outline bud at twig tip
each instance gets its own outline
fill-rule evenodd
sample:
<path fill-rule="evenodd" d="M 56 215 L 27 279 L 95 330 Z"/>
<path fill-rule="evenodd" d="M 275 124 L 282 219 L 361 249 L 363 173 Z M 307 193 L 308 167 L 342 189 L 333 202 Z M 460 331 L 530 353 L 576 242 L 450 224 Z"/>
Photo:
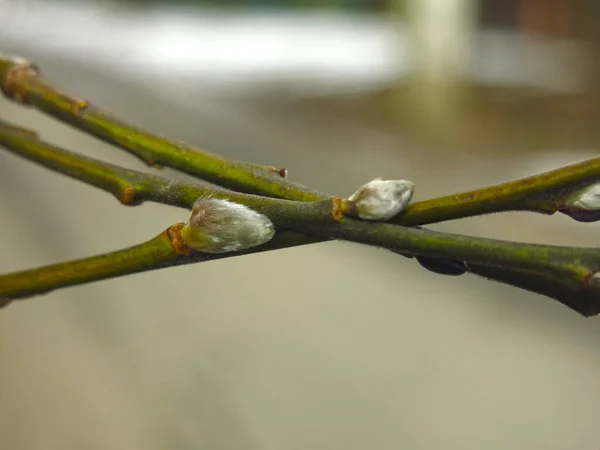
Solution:
<path fill-rule="evenodd" d="M 600 183 L 595 183 L 570 195 L 564 202 L 567 207 L 574 207 L 591 211 L 595 211 L 600 210 Z"/>
<path fill-rule="evenodd" d="M 181 237 L 184 243 L 193 250 L 208 253 L 222 253 L 240 251 L 262 244 L 268 241 L 274 236 L 275 232 L 273 225 L 267 217 L 243 205 L 224 200 L 213 198 L 199 198 L 195 203 L 189 220 L 181 230 Z"/>
<path fill-rule="evenodd" d="M 4 58 L 8 59 L 11 65 L 9 68 L 0 79 L 0 90 L 10 99 L 18 103 L 25 103 L 24 89 L 22 87 L 20 82 L 38 74 L 39 72 L 36 65 L 27 60 L 17 56 L 7 55 L 0 53 L 0 58 Z"/>
<path fill-rule="evenodd" d="M 573 219 L 584 222 L 592 222 L 600 220 L 600 183 L 594 183 L 569 195 L 563 202 L 560 211 L 572 217 Z"/>
<path fill-rule="evenodd" d="M 392 218 L 404 210 L 409 203 L 414 192 L 414 185 L 411 181 L 405 180 L 383 180 L 379 177 L 362 186 L 353 194 L 348 199 L 348 201 L 354 203 L 354 207 L 347 207 L 347 213 L 366 220 L 386 221 Z"/>

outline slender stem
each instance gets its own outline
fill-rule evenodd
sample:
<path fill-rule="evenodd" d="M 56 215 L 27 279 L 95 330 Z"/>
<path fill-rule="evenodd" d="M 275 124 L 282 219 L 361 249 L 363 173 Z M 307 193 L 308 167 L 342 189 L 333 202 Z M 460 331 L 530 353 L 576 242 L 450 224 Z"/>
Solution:
<path fill-rule="evenodd" d="M 300 227 L 304 224 L 320 224 L 338 221 L 342 216 L 342 200 L 334 197 L 312 202 L 299 202 L 241 193 L 180 182 L 162 177 L 127 169 L 70 152 L 41 141 L 34 132 L 9 125 L 0 120 L 0 145 L 17 155 L 111 193 L 122 203 L 128 205 L 135 205 L 147 200 L 190 208 L 199 196 L 209 196 L 227 199 L 250 207 L 268 216 L 276 226 L 283 228 Z"/>
<path fill-rule="evenodd" d="M 221 186 L 244 192 L 297 201 L 315 201 L 327 198 L 328 196 L 287 180 L 280 176 L 287 171 L 232 160 L 150 134 L 122 122 L 85 101 L 62 93 L 45 82 L 36 66 L 25 60 L 0 55 L 0 87 L 6 96 L 14 101 L 33 106 L 65 122 L 133 154 L 149 164 L 169 166 Z M 481 189 L 414 203 L 401 215 L 394 219 L 393 223 L 410 226 L 420 225 L 496 212 L 524 210 L 549 214 L 559 211 L 581 221 L 582 216 L 579 211 L 562 207 L 562 202 L 569 193 L 586 185 L 600 181 L 600 158 L 594 158 L 583 162 L 531 177 Z M 587 221 L 598 220 L 598 215 L 589 220 L 589 214 L 584 214 Z"/>
<path fill-rule="evenodd" d="M 148 200 L 189 208 L 199 196 L 208 195 L 224 198 L 249 206 L 268 216 L 276 226 L 321 236 L 325 239 L 340 238 L 403 251 L 417 255 L 464 260 L 493 266 L 518 267 L 529 270 L 555 270 L 562 274 L 567 267 L 569 271 L 575 270 L 577 284 L 581 275 L 587 273 L 587 268 L 580 273 L 578 266 L 570 264 L 574 258 L 581 259 L 585 251 L 600 258 L 599 250 L 533 245 L 470 237 L 397 226 L 389 223 L 369 222 L 345 218 L 340 221 L 343 202 L 336 198 L 307 203 L 269 198 L 184 183 L 127 169 L 75 154 L 43 142 L 32 132 L 10 126 L 0 121 L 0 144 L 20 156 L 112 193 L 125 204 L 135 204 Z"/>
<path fill-rule="evenodd" d="M 307 226 L 302 230 L 308 233 L 388 248 L 397 251 L 421 256 L 459 260 L 474 264 L 505 269 L 532 272 L 546 276 L 573 290 L 585 288 L 591 277 L 600 271 L 600 248 L 566 247 L 521 243 L 436 232 L 429 230 L 398 226 L 386 223 L 369 223 L 356 220 L 344 219 L 337 223 L 324 226 Z"/>
<path fill-rule="evenodd" d="M 220 254 L 209 254 L 193 252 L 183 244 L 179 233 L 183 223 L 174 225 L 150 240 L 128 248 L 100 255 L 0 276 L 0 307 L 16 299 L 21 299 L 49 292 L 56 289 L 88 283 L 96 281 L 178 265 L 194 263 L 284 248 L 313 242 L 318 239 L 306 237 L 297 233 L 286 231 L 277 233 L 275 237 L 266 244 L 243 252 Z"/>
<path fill-rule="evenodd" d="M 404 214 L 394 219 L 393 223 L 411 226 L 445 221 L 490 213 L 519 210 L 551 214 L 559 211 L 579 221 L 578 211 L 562 208 L 562 203 L 570 193 L 586 186 L 600 181 L 600 158 L 595 158 L 526 178 L 467 192 L 442 197 L 410 204 Z"/>
<path fill-rule="evenodd" d="M 286 170 L 235 161 L 145 132 L 121 121 L 84 100 L 67 95 L 55 89 L 43 81 L 36 66 L 24 60 L 0 55 L 0 87 L 8 98 L 23 104 L 31 105 L 55 117 L 104 141 L 126 150 L 151 166 L 168 166 L 219 185 L 239 191 L 299 201 L 313 201 L 322 199 L 328 196 L 285 180 Z"/>
<path fill-rule="evenodd" d="M 170 241 L 168 229 L 154 238 L 146 242 L 126 249 L 92 257 L 48 266 L 0 276 L 0 297 L 12 299 L 22 298 L 51 291 L 58 288 L 77 285 L 130 274 L 160 267 L 165 263 L 170 262 L 180 256 Z"/>
<path fill-rule="evenodd" d="M 590 317 L 600 314 L 600 276 L 596 275 L 589 278 L 587 285 L 582 289 L 574 291 L 555 279 L 535 274 L 522 271 L 507 269 L 500 269 L 492 267 L 477 265 L 471 265 L 469 271 L 474 274 L 484 277 L 490 280 L 497 281 L 546 296 L 554 299 L 586 317 Z"/>
<path fill-rule="evenodd" d="M 0 123 L 0 143 L 21 156 L 112 193 L 124 204 L 135 205 L 147 200 L 188 207 L 198 196 L 208 194 L 245 204 L 267 215 L 278 227 L 294 229 L 317 237 L 288 232 L 278 234 L 272 241 L 256 250 L 294 246 L 327 239 L 338 238 L 375 245 L 425 257 L 458 259 L 468 261 L 471 272 L 553 297 L 583 314 L 593 314 L 600 311 L 599 250 L 522 244 L 452 235 L 379 223 L 368 223 L 341 217 L 345 202 L 284 180 L 285 170 L 233 161 L 149 134 L 121 122 L 84 101 L 61 93 L 42 81 L 35 66 L 25 61 L 0 56 L 0 87 L 7 97 L 21 103 L 31 105 L 91 134 L 128 151 L 151 165 L 167 165 L 225 187 L 293 201 L 279 200 L 221 190 L 214 190 L 136 172 L 73 154 L 39 141 L 33 132 Z M 412 204 L 403 215 L 391 221 L 396 224 L 417 225 L 500 211 L 525 210 L 548 213 L 560 211 L 578 220 L 582 216 L 571 208 L 564 208 L 562 202 L 572 192 L 600 180 L 600 157 L 533 177 L 478 190 Z M 62 287 L 172 265 L 216 258 L 200 254 L 175 256 L 163 245 L 146 260 L 154 242 L 105 255 L 0 277 L 0 295 L 13 298 Z"/>
<path fill-rule="evenodd" d="M 277 225 L 320 236 L 308 236 L 297 233 L 278 234 L 274 240 L 256 250 L 302 245 L 334 238 L 339 238 L 379 246 L 420 256 L 466 260 L 475 273 L 481 273 L 493 279 L 542 293 L 569 305 L 583 314 L 593 310 L 600 296 L 597 287 L 589 281 L 600 268 L 600 249 L 571 248 L 523 244 L 440 233 L 384 223 L 366 222 L 347 218 L 332 220 L 335 201 L 330 200 L 307 203 L 287 201 L 207 188 L 138 172 L 88 158 L 49 145 L 38 139 L 35 133 L 0 122 L 0 143 L 11 151 L 34 162 L 110 192 L 125 204 L 134 205 L 147 200 L 179 206 L 190 207 L 198 196 L 209 194 L 246 204 L 263 212 Z M 46 268 L 36 269 L 43 273 L 57 274 L 56 284 L 70 285 L 70 270 L 77 274 L 74 280 L 94 281 L 98 275 L 94 270 L 95 266 L 81 266 L 76 262 L 53 266 L 49 273 Z M 31 295 L 26 279 L 39 279 L 35 271 L 0 277 L 0 295 L 9 296 L 16 291 L 19 295 Z M 116 272 L 107 273 L 107 277 L 147 270 L 146 266 L 123 266 L 119 252 L 112 263 Z M 201 254 L 191 259 L 175 259 L 169 264 L 178 264 L 216 258 Z M 153 260 L 150 269 L 164 266 L 163 262 Z M 3 282 L 8 286 L 20 286 L 23 290 L 17 291 L 3 287 Z M 565 300 L 568 292 L 572 303 Z M 85 278 L 86 268 L 91 278 Z M 556 287 L 556 294 L 548 286 Z"/>

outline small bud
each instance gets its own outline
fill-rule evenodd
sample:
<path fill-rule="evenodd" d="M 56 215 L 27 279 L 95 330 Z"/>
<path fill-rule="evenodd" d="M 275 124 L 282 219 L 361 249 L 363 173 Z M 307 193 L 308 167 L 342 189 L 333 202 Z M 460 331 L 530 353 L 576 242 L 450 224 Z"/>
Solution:
<path fill-rule="evenodd" d="M 596 211 L 600 210 L 600 182 L 587 186 L 587 187 L 572 194 L 565 200 L 564 204 L 568 207 L 573 207 L 591 211 Z"/>
<path fill-rule="evenodd" d="M 390 219 L 398 214 L 406 208 L 412 197 L 414 190 L 414 184 L 407 180 L 384 180 L 377 178 L 364 185 L 347 199 L 355 205 L 348 209 L 348 214 L 357 216 L 362 219 L 369 220 L 385 221 Z"/>
<path fill-rule="evenodd" d="M 595 183 L 584 188 L 569 195 L 564 201 L 559 210 L 563 213 L 578 221 L 585 222 L 594 222 L 600 220 L 600 183 Z"/>
<path fill-rule="evenodd" d="M 181 237 L 184 243 L 193 250 L 208 253 L 222 253 L 240 251 L 262 244 L 268 241 L 274 236 L 275 232 L 273 225 L 267 217 L 243 205 L 224 200 L 212 198 L 199 198 L 194 204 L 190 218 L 186 224 L 181 230 Z"/>
<path fill-rule="evenodd" d="M 417 256 L 416 259 L 421 266 L 430 271 L 438 274 L 452 276 L 458 276 L 464 274 L 468 271 L 465 262 L 456 260 L 437 258 L 421 256 Z"/>

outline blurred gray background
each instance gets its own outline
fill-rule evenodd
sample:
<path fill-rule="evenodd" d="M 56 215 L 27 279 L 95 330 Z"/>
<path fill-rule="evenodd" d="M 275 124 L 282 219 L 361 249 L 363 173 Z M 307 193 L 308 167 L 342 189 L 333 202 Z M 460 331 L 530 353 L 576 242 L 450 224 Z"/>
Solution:
<path fill-rule="evenodd" d="M 43 297 L 14 303 L 0 312 L 0 447 L 4 449 L 386 449 L 600 449 L 600 320 L 583 318 L 549 299 L 470 276 L 444 277 L 425 272 L 413 261 L 376 249 L 340 241 L 147 273 L 54 292 Z M 38 62 L 48 80 L 136 125 L 233 158 L 289 168 L 292 180 L 344 197 L 375 176 L 412 179 L 420 200 L 532 174 L 599 155 L 598 8 L 594 1 L 524 0 L 503 2 L 464 0 L 263 2 L 187 3 L 0 0 L 0 49 Z M 9 272 L 118 249 L 152 237 L 170 225 L 188 218 L 185 210 L 150 204 L 128 209 L 104 193 L 0 151 L 0 272 Z M 568 245 L 599 245 L 600 226 L 576 223 L 565 217 L 510 213 L 435 225 L 436 229 L 488 237 Z M 44 139 L 80 153 L 141 170 L 150 170 L 133 158 L 49 118 L 0 99 L 1 118 L 37 130 Z M 163 175 L 182 177 L 167 168 Z"/>

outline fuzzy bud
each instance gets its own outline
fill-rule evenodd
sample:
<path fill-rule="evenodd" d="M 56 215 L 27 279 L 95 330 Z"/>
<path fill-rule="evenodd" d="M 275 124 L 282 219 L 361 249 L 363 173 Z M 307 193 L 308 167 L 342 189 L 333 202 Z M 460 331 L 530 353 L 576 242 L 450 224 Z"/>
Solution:
<path fill-rule="evenodd" d="M 383 180 L 380 178 L 376 178 L 358 189 L 355 193 L 351 195 L 348 199 L 353 204 L 348 209 L 348 214 L 367 220 L 385 221 L 390 219 L 404 210 L 411 200 L 414 190 L 414 184 L 407 180 Z"/>
<path fill-rule="evenodd" d="M 243 205 L 224 200 L 213 198 L 199 198 L 194 204 L 190 218 L 186 224 L 181 230 L 181 237 L 184 243 L 193 250 L 208 253 L 222 253 L 239 251 L 263 244 L 271 239 L 275 233 L 273 225 L 267 217 Z"/>
<path fill-rule="evenodd" d="M 587 187 L 572 194 L 565 200 L 564 204 L 568 207 L 573 207 L 590 211 L 596 211 L 600 210 L 600 182 L 587 186 Z"/>
<path fill-rule="evenodd" d="M 594 183 L 569 195 L 560 207 L 560 211 L 578 221 L 585 222 L 594 222 L 600 220 L 600 183 Z"/>

